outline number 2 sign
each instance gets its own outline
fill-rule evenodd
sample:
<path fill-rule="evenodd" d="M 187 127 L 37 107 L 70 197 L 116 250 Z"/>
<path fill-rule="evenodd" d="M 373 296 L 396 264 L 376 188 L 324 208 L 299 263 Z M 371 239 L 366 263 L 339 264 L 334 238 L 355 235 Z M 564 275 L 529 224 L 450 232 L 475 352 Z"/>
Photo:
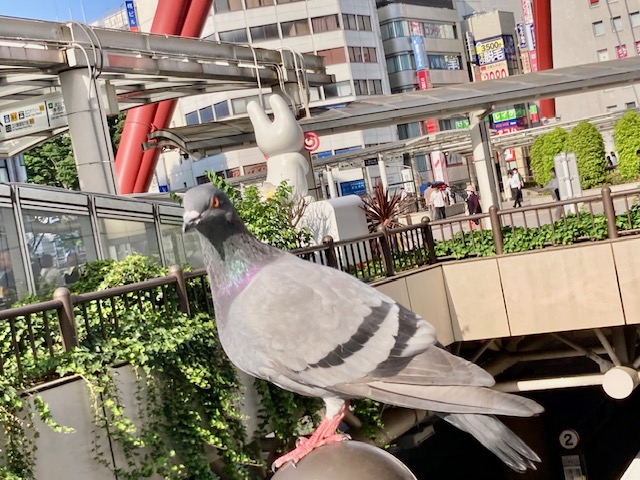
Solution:
<path fill-rule="evenodd" d="M 579 442 L 579 434 L 575 430 L 571 429 L 567 429 L 562 431 L 559 437 L 559 441 L 561 446 L 566 449 L 569 450 L 573 449 L 577 447 Z"/>

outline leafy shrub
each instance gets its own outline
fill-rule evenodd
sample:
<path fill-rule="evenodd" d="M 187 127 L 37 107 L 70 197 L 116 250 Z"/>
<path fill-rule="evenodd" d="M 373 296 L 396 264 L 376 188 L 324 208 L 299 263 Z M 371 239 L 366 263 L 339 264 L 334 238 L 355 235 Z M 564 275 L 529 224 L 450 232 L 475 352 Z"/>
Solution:
<path fill-rule="evenodd" d="M 628 110 L 617 122 L 614 128 L 614 138 L 616 149 L 618 153 L 618 170 L 623 178 L 627 180 L 637 178 L 640 165 L 638 157 L 636 153 L 640 148 L 640 116 L 635 110 Z"/>
<path fill-rule="evenodd" d="M 537 184 L 541 186 L 549 182 L 551 178 L 550 172 L 554 164 L 554 156 L 561 152 L 565 151 L 565 145 L 568 135 L 566 131 L 559 127 L 548 133 L 538 136 L 533 143 L 530 152 L 530 164 L 534 174 L 534 179 Z"/>
<path fill-rule="evenodd" d="M 575 153 L 582 187 L 586 189 L 602 184 L 605 179 L 605 155 L 604 142 L 601 134 L 593 125 L 586 121 L 582 121 L 573 128 L 566 139 L 565 151 Z"/>

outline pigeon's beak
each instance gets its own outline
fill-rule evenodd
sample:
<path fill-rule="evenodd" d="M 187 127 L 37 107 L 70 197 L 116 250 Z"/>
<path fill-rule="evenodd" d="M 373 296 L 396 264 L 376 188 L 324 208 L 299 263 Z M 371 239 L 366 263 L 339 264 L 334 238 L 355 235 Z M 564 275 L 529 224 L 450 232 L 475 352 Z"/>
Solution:
<path fill-rule="evenodd" d="M 183 233 L 187 232 L 194 228 L 200 221 L 201 217 L 200 213 L 196 211 L 186 211 L 183 216 Z"/>

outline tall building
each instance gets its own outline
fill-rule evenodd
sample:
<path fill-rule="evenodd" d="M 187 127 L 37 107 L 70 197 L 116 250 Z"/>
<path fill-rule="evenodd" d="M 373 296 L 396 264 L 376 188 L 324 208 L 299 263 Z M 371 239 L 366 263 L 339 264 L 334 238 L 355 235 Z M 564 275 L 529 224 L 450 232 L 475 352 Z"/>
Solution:
<path fill-rule="evenodd" d="M 640 54 L 640 0 L 563 0 L 551 2 L 553 66 L 557 68 L 627 57 Z M 569 96 L 556 99 L 556 116 L 565 121 L 574 120 L 605 113 L 618 111 L 639 106 L 640 87 L 636 84 L 628 86 Z M 571 19 L 570 25 L 566 20 Z"/>

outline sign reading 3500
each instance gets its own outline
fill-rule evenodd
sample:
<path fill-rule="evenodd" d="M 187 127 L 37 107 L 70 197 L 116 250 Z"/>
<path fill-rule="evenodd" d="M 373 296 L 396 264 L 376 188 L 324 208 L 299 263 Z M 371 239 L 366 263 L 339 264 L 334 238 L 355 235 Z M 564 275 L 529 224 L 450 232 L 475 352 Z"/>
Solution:
<path fill-rule="evenodd" d="M 504 39 L 500 36 L 492 38 L 476 41 L 475 47 L 478 58 L 478 65 L 485 65 L 506 60 Z"/>

